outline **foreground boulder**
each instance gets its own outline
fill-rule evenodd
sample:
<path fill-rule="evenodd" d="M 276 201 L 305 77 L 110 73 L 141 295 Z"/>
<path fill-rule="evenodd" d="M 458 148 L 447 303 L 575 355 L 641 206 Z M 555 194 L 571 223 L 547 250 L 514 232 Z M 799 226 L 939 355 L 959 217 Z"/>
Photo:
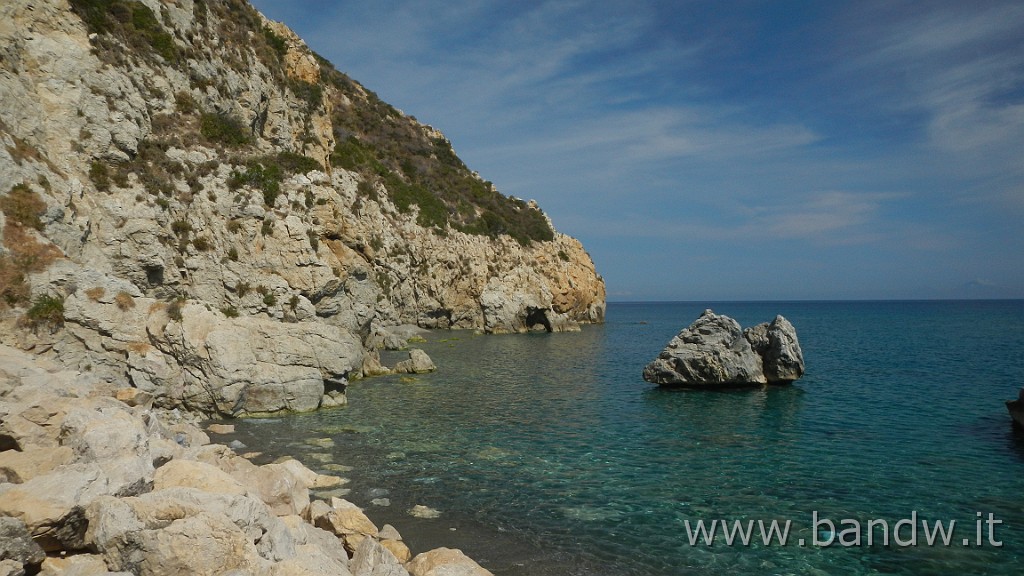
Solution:
<path fill-rule="evenodd" d="M 421 555 L 418 563 L 393 526 L 379 529 L 355 504 L 336 498 L 329 502 L 310 499 L 310 489 L 344 483 L 342 478 L 319 474 L 292 458 L 259 466 L 221 445 L 210 444 L 194 416 L 147 406 L 131 406 L 116 399 L 118 389 L 90 376 L 45 365 L 41 359 L 0 345 L 0 575 L 35 574 L 124 575 L 149 576 L 247 574 L 259 576 L 390 576 L 458 574 L 489 574 L 460 552 L 446 549 Z"/>
<path fill-rule="evenodd" d="M 801 377 L 805 371 L 803 357 L 794 326 L 782 316 L 778 316 L 770 323 L 763 323 L 744 331 L 736 320 L 724 315 L 718 315 L 708 308 L 696 321 L 673 338 L 659 356 L 644 368 L 643 377 L 646 381 L 667 386 L 712 387 L 746 386 L 789 383 Z"/>

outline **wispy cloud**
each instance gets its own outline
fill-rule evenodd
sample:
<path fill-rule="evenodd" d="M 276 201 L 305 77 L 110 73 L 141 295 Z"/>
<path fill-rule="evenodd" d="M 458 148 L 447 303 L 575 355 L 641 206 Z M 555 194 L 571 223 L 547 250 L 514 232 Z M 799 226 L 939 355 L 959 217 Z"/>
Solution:
<path fill-rule="evenodd" d="M 747 245 L 766 242 L 799 241 L 821 246 L 836 245 L 877 244 L 891 241 L 902 234 L 889 222 L 892 203 L 906 198 L 904 194 L 888 193 L 853 193 L 839 190 L 807 194 L 778 202 L 746 205 L 734 204 L 710 222 L 701 215 L 632 213 L 610 215 L 588 224 L 604 236 L 619 237 L 645 236 L 652 238 L 726 241 Z"/>
<path fill-rule="evenodd" d="M 924 144 L 940 157 L 936 167 L 968 182 L 982 180 L 982 186 L 966 187 L 963 191 L 972 195 L 983 194 L 1002 204 L 1024 212 L 1024 190 L 1019 182 L 1024 173 L 1024 88 L 1024 6 L 1017 3 L 945 4 L 913 4 L 913 10 L 905 13 L 877 5 L 861 14 L 863 26 L 853 31 L 849 40 L 867 49 L 851 62 L 874 84 L 875 93 L 885 95 L 881 101 L 892 107 L 924 116 Z"/>

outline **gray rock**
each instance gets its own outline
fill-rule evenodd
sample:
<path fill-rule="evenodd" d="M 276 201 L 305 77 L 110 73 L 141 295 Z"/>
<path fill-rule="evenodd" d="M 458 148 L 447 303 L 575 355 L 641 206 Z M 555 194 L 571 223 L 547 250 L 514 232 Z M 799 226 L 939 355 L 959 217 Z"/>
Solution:
<path fill-rule="evenodd" d="M 1013 420 L 1015 426 L 1022 428 L 1024 428 L 1024 388 L 1021 388 L 1018 399 L 1009 401 L 1006 402 L 1008 410 Z"/>
<path fill-rule="evenodd" d="M 643 378 L 649 382 L 666 385 L 704 387 L 711 386 L 734 386 L 767 384 L 760 357 L 754 352 L 749 341 L 744 337 L 739 323 L 729 317 L 716 315 L 709 308 L 696 321 L 673 338 L 655 360 L 648 364 L 643 371 Z"/>
<path fill-rule="evenodd" d="M 156 346 L 163 352 L 178 359 L 184 369 L 161 384 L 164 390 L 180 390 L 174 402 L 202 411 L 234 416 L 264 414 L 286 411 L 309 411 L 319 407 L 324 395 L 324 378 L 356 371 L 363 363 L 363 349 L 360 341 L 346 330 L 319 322 L 284 323 L 255 317 L 227 318 L 202 306 L 190 303 L 181 308 L 181 322 L 150 320 L 149 331 Z"/>
<path fill-rule="evenodd" d="M 435 371 L 436 367 L 431 359 L 423 350 L 417 349 L 411 349 L 409 352 L 409 359 L 398 363 L 394 368 L 394 372 L 400 374 L 421 374 Z"/>
<path fill-rule="evenodd" d="M 23 565 L 14 560 L 6 559 L 4 560 L 0 560 L 0 576 L 24 576 L 26 573 Z"/>
<path fill-rule="evenodd" d="M 366 538 L 359 543 L 353 555 L 350 568 L 354 576 L 409 576 L 409 574 L 395 555 L 374 538 Z"/>
<path fill-rule="evenodd" d="M 29 565 L 34 566 L 39 565 L 46 558 L 46 554 L 40 545 L 33 540 L 24 522 L 13 517 L 0 517 L 0 560 L 13 560 L 23 566 Z"/>
<path fill-rule="evenodd" d="M 789 383 L 804 375 L 804 360 L 795 329 L 791 323 L 779 314 L 771 323 L 762 323 L 744 331 L 735 320 L 723 315 L 717 315 L 709 308 L 696 321 L 673 338 L 657 358 L 643 369 L 644 380 L 662 385 L 700 387 L 761 385 L 768 383 Z"/>
<path fill-rule="evenodd" d="M 770 323 L 763 323 L 748 329 L 744 331 L 744 335 L 751 344 L 752 348 L 763 359 L 763 370 L 769 383 L 786 383 L 794 381 L 803 376 L 805 369 L 803 356 L 795 328 L 787 319 L 779 315 Z"/>

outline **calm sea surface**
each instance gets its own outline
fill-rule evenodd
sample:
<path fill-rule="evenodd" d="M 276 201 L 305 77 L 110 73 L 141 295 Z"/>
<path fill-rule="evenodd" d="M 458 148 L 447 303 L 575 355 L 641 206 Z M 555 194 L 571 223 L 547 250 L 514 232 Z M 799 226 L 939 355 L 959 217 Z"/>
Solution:
<path fill-rule="evenodd" d="M 606 325 L 584 327 L 583 333 L 477 336 L 464 332 L 438 332 L 423 347 L 440 368 L 425 376 L 373 378 L 350 385 L 348 407 L 293 417 L 237 422 L 238 439 L 269 458 L 289 453 L 319 471 L 339 474 L 337 464 L 352 466 L 349 499 L 364 507 L 377 524 L 394 523 L 415 552 L 438 546 L 460 547 L 498 575 L 853 574 L 1021 574 L 1024 558 L 1024 434 L 1013 430 L 1004 404 L 1024 385 L 1024 302 L 1020 301 L 920 302 L 609 303 Z M 676 333 L 710 307 L 749 326 L 783 314 L 796 326 L 807 364 L 807 375 L 792 386 L 722 392 L 660 389 L 641 380 L 641 370 Z M 686 525 L 715 520 L 755 522 L 750 545 L 727 545 L 720 531 L 713 545 L 690 543 Z M 791 521 L 787 545 L 763 543 L 756 521 Z M 955 522 L 951 545 L 928 545 L 922 523 Z M 418 503 L 441 511 L 439 519 L 415 519 L 405 512 Z M 881 519 L 889 526 L 890 544 L 882 543 L 882 524 L 875 524 L 872 545 L 867 544 L 867 525 Z M 896 524 L 907 518 L 898 535 L 902 546 L 891 535 Z M 855 521 L 862 525 L 860 546 L 856 542 Z"/>

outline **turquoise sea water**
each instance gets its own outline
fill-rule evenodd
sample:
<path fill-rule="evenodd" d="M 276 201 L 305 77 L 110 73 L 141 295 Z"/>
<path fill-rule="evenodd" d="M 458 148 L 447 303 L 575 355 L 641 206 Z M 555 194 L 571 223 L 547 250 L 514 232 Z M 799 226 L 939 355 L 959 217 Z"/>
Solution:
<path fill-rule="evenodd" d="M 436 332 L 424 348 L 439 366 L 438 372 L 408 381 L 396 376 L 370 379 L 349 386 L 349 407 L 287 418 L 237 422 L 239 440 L 271 457 L 288 453 L 325 472 L 333 462 L 352 466 L 349 499 L 364 507 L 374 520 L 396 524 L 416 552 L 440 545 L 460 547 L 498 575 L 592 574 L 613 575 L 741 574 L 1021 574 L 1024 549 L 1024 434 L 1013 429 L 1004 404 L 1024 385 L 1024 301 L 966 302 L 610 303 L 605 325 L 584 327 L 583 333 L 477 336 L 464 332 Z M 720 392 L 660 389 L 641 380 L 641 368 L 708 306 L 749 326 L 783 314 L 796 326 L 807 364 L 807 375 L 792 386 Z M 788 545 L 764 545 L 756 527 L 751 545 L 690 543 L 685 524 L 715 520 L 791 521 Z M 860 545 L 812 545 L 836 537 L 854 521 L 884 520 L 889 526 L 916 516 L 916 535 L 904 525 L 899 538 L 917 546 L 881 545 L 880 524 L 869 547 L 864 528 Z M 956 521 L 951 545 L 927 545 L 921 523 Z M 416 519 L 405 513 L 415 503 L 441 510 L 440 519 Z M 978 513 L 995 521 L 992 541 L 983 522 L 981 546 L 977 541 Z M 307 440 L 332 438 L 333 447 L 316 446 Z M 837 524 L 813 526 L 814 513 Z M 388 497 L 390 507 L 370 503 Z"/>

